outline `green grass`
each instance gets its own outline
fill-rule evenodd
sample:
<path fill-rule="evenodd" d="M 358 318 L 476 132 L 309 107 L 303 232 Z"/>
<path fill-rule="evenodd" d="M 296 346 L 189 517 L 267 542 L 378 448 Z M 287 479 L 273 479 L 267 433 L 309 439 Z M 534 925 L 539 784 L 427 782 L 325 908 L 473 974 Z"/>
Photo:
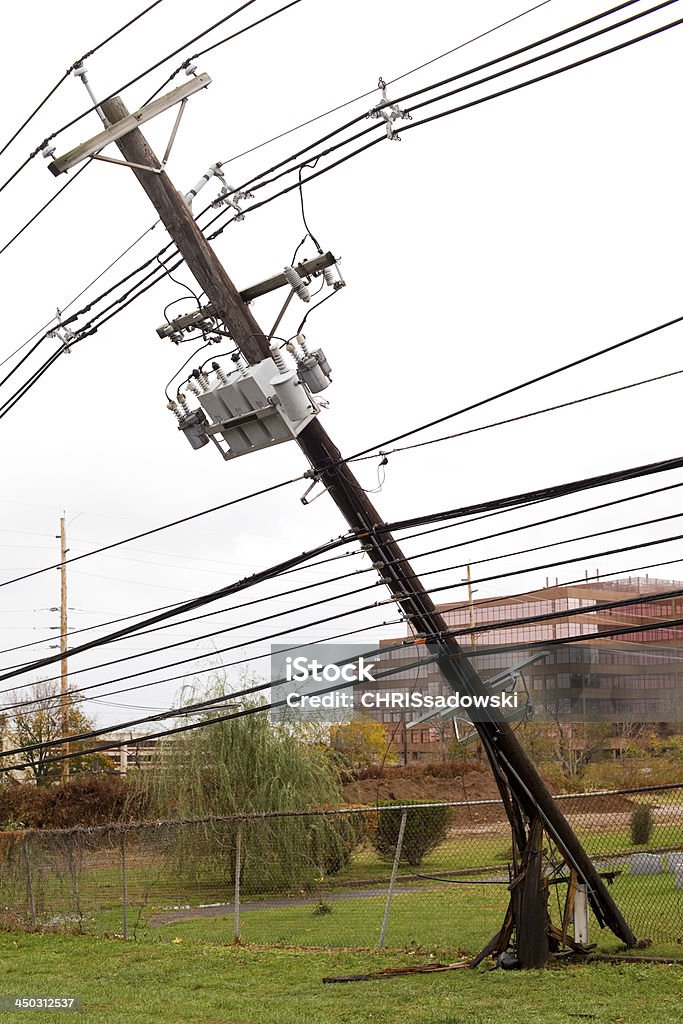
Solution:
<path fill-rule="evenodd" d="M 323 976 L 364 972 L 427 961 L 427 956 L 398 953 L 303 951 L 187 945 L 137 946 L 85 937 L 0 935 L 1 994 L 80 995 L 85 1009 L 75 1019 L 80 1024 L 235 1024 L 459 1024 L 562 1024 L 583 1018 L 603 1024 L 679 1024 L 683 994 L 683 968 L 650 966 L 645 964 L 560 966 L 545 972 L 458 972 L 338 985 L 322 985 Z M 16 1014 L 1 1013 L 2 1021 L 17 1020 Z M 45 1013 L 40 1019 L 53 1019 L 56 1015 Z"/>
<path fill-rule="evenodd" d="M 387 945 L 395 947 L 417 946 L 429 950 L 476 953 L 499 927 L 507 902 L 507 889 L 503 886 L 456 886 L 446 889 L 421 893 L 399 893 L 394 896 L 386 938 Z M 245 912 L 241 917 L 240 937 L 247 943 L 299 946 L 374 946 L 379 934 L 385 903 L 384 897 L 370 897 L 362 899 L 330 900 L 331 913 L 321 916 L 313 914 L 314 904 Z M 653 939 L 650 954 L 683 956 L 683 947 L 677 943 L 683 939 L 683 891 L 673 890 L 671 876 L 638 877 L 638 899 L 628 886 L 629 876 L 616 880 L 612 891 L 617 902 L 639 937 Z M 233 916 L 226 915 L 181 922 L 143 930 L 138 937 L 145 940 L 168 941 L 177 937 L 187 941 L 223 942 L 232 940 Z M 591 937 L 604 951 L 614 951 L 618 946 L 608 931 L 602 930 L 593 922 Z M 652 923 L 672 919 L 678 919 L 678 929 L 652 929 Z M 551 905 L 551 911 L 558 920 L 557 908 Z"/>

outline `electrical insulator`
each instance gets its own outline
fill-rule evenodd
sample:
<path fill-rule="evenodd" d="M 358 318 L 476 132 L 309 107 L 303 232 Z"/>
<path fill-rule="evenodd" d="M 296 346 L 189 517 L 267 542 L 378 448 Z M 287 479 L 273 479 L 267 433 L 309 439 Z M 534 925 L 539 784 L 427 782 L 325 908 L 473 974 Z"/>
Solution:
<path fill-rule="evenodd" d="M 302 364 L 304 360 L 304 356 L 300 350 L 291 342 L 287 342 L 285 347 L 295 360 L 298 365 Z"/>
<path fill-rule="evenodd" d="M 290 266 L 284 267 L 284 275 L 288 284 L 304 302 L 309 303 L 311 296 L 308 288 L 296 270 Z"/>
<path fill-rule="evenodd" d="M 178 408 L 177 404 L 172 400 L 168 400 L 167 407 L 176 417 L 180 421 L 183 419 L 182 414 Z"/>
<path fill-rule="evenodd" d="M 199 398 L 202 392 L 194 381 L 191 380 L 187 382 L 187 388 L 195 397 Z"/>
<path fill-rule="evenodd" d="M 236 352 L 231 357 L 236 369 L 240 372 L 242 378 L 246 378 L 248 375 L 248 366 L 240 352 Z"/>
<path fill-rule="evenodd" d="M 336 280 L 333 272 L 330 266 L 323 269 L 323 274 L 324 280 L 327 285 L 331 287 L 335 287 Z"/>
<path fill-rule="evenodd" d="M 204 392 L 210 390 L 210 382 L 207 374 L 200 368 L 193 370 L 192 375 Z"/>
<path fill-rule="evenodd" d="M 214 371 L 218 380 L 222 384 L 228 384 L 228 377 L 218 363 L 214 361 L 212 364 L 212 368 Z"/>
<path fill-rule="evenodd" d="M 284 375 L 290 372 L 288 367 L 276 342 L 271 342 L 270 347 L 270 354 L 280 374 Z"/>
<path fill-rule="evenodd" d="M 305 357 L 309 357 L 310 353 L 308 349 L 306 338 L 304 334 L 298 334 L 296 339 L 299 345 L 302 350 Z"/>
<path fill-rule="evenodd" d="M 185 395 L 179 392 L 177 395 L 177 400 L 184 414 L 189 415 L 191 411 L 189 406 Z"/>
<path fill-rule="evenodd" d="M 45 159 L 49 159 L 55 154 L 56 150 L 55 146 L 50 146 L 47 140 L 44 145 L 41 149 L 41 154 Z"/>

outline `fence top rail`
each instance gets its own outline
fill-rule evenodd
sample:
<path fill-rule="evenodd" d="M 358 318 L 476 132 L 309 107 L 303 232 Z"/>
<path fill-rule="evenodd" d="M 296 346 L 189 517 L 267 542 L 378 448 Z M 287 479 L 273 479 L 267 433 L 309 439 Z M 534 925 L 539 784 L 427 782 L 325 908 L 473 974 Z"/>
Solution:
<path fill-rule="evenodd" d="M 249 822 L 292 817 L 315 817 L 378 813 L 384 810 L 400 811 L 421 808 L 461 808 L 468 809 L 484 806 L 504 806 L 500 799 L 479 799 L 481 800 L 377 804 L 260 812 L 253 812 L 221 816 L 217 815 L 183 819 L 151 819 L 139 821 L 115 821 L 99 825 L 49 829 L 26 829 L 0 830 L 0 836 L 23 837 L 51 837 L 71 835 L 91 836 L 109 833 L 119 834 L 161 828 Z M 600 790 L 577 793 L 556 794 L 553 798 L 557 800 L 588 800 L 595 797 L 630 795 L 677 790 L 683 791 L 683 782 L 613 790 Z"/>

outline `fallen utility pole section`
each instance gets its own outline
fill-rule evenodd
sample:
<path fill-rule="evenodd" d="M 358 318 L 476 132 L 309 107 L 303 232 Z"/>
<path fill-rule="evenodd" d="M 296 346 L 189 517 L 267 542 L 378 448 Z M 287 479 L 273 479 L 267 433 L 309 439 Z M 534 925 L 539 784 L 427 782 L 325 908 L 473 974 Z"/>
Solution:
<path fill-rule="evenodd" d="M 312 466 L 311 477 L 323 484 L 353 531 L 414 631 L 436 656 L 442 673 L 455 690 L 475 697 L 486 695 L 486 686 L 455 640 L 447 636 L 449 628 L 395 540 L 383 527 L 383 520 L 345 462 L 314 412 L 291 426 L 291 377 L 297 372 L 286 367 L 278 347 L 272 345 L 202 233 L 180 193 L 174 187 L 138 128 L 115 140 L 211 306 L 249 366 L 250 383 L 257 382 L 260 365 L 272 375 L 279 370 L 283 380 L 271 382 L 273 388 L 282 385 L 282 398 L 268 399 L 290 424 L 291 432 Z M 585 850 L 507 722 L 488 717 L 474 723 L 492 767 L 512 829 L 514 855 L 509 907 L 502 928 L 480 955 L 504 953 L 515 931 L 517 958 L 522 967 L 545 966 L 551 952 L 559 950 L 558 931 L 551 926 L 547 907 L 548 889 L 540 864 L 544 835 L 555 844 L 567 865 L 586 886 L 590 904 L 601 926 L 608 926 L 629 948 L 637 945 L 635 937 Z M 112 126 L 130 116 L 123 102 L 117 96 L 102 103 L 103 114 Z M 250 430 L 250 417 L 230 409 L 226 431 Z M 208 404 L 212 394 L 206 387 L 194 392 Z"/>

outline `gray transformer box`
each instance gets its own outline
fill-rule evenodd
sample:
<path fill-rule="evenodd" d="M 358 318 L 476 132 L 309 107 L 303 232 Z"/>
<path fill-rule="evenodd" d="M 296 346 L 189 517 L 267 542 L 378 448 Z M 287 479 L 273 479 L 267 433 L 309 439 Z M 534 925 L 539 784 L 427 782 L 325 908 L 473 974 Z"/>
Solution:
<path fill-rule="evenodd" d="M 228 377 L 228 383 L 219 383 L 197 397 L 211 424 L 208 428 L 209 433 L 222 437 L 228 447 L 223 456 L 230 459 L 295 438 L 320 411 L 307 389 L 299 380 L 295 370 L 280 373 L 273 360 L 268 357 L 258 364 L 233 371 Z"/>

